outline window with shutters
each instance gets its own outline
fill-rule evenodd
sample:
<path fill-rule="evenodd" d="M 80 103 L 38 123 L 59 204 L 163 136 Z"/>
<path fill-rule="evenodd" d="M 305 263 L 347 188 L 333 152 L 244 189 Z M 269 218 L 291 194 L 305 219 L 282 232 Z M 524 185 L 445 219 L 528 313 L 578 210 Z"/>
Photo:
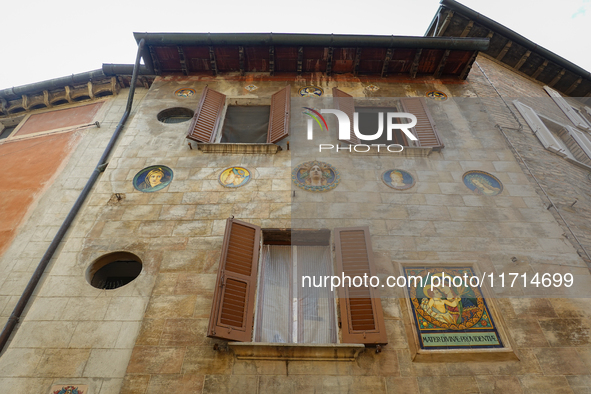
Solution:
<path fill-rule="evenodd" d="M 375 345 L 387 343 L 384 317 L 377 289 L 369 287 L 340 287 L 336 293 L 331 290 L 330 286 L 320 285 L 321 278 L 333 275 L 350 277 L 376 274 L 368 227 L 340 228 L 330 230 L 288 230 L 262 229 L 257 226 L 231 218 L 227 221 L 209 327 L 207 336 L 246 342 L 318 344 L 340 343 Z M 317 282 L 306 282 L 301 279 L 305 277 L 316 278 Z M 337 317 L 340 324 L 340 342 L 337 324 Z M 330 248 L 332 234 L 334 248 Z"/>
<path fill-rule="evenodd" d="M 424 99 L 413 97 L 389 100 L 387 105 L 371 107 L 356 105 L 354 97 L 337 88 L 333 88 L 333 95 L 336 108 L 346 113 L 351 121 L 351 139 L 344 141 L 353 144 L 399 144 L 407 147 L 411 146 L 429 148 L 439 152 L 444 146 Z M 401 130 L 394 130 L 391 141 L 387 140 L 386 125 L 388 112 L 406 112 L 417 116 L 417 125 L 410 130 L 418 140 L 412 142 Z M 381 137 L 377 140 L 367 140 L 359 139 L 354 132 L 354 112 L 359 113 L 359 129 L 362 134 L 371 135 L 377 133 L 380 119 L 377 114 L 381 113 L 384 130 Z M 409 119 L 402 119 L 398 123 L 405 123 Z"/>
<path fill-rule="evenodd" d="M 588 133 L 570 125 L 564 124 L 540 114 L 530 107 L 516 100 L 514 104 L 543 146 L 548 150 L 577 164 L 581 164 L 587 167 L 591 167 L 591 138 Z"/>
<path fill-rule="evenodd" d="M 288 86 L 273 94 L 268 100 L 258 100 L 234 98 L 230 100 L 227 96 L 208 87 L 204 88 L 199 105 L 196 109 L 188 131 L 187 138 L 198 142 L 201 150 L 216 152 L 237 152 L 241 143 L 251 147 L 246 153 L 264 153 L 264 150 L 251 148 L 257 144 L 275 144 L 289 135 L 290 110 L 290 87 Z M 210 148 L 210 144 L 228 145 L 227 150 L 223 148 Z"/>

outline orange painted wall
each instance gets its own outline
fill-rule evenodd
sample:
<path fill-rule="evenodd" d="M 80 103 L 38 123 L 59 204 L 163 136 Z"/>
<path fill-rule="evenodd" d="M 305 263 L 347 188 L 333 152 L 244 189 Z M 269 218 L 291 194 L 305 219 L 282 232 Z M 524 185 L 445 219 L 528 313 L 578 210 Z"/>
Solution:
<path fill-rule="evenodd" d="M 72 108 L 31 115 L 21 127 L 16 134 L 18 136 L 61 128 L 91 123 L 103 103 L 99 102 L 93 104 Z"/>
<path fill-rule="evenodd" d="M 78 138 L 74 132 L 69 132 L 15 142 L 0 144 L 0 167 L 2 174 L 2 180 L 0 184 L 0 256 L 4 253 L 15 236 L 19 225 L 35 201 L 49 184 L 60 169 L 62 162 L 69 154 L 75 146 Z"/>

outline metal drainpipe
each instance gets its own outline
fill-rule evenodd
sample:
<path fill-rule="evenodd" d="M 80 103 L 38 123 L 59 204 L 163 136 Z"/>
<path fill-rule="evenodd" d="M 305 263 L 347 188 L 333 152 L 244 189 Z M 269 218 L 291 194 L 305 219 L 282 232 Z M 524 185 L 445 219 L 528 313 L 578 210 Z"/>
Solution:
<path fill-rule="evenodd" d="M 28 303 L 46 268 L 77 214 L 100 174 L 107 166 L 107 160 L 128 118 L 131 111 L 141 56 L 141 51 L 146 41 L 142 39 L 138 44 L 138 49 L 133 71 L 127 103 L 126 109 L 96 167 L 85 186 L 49 246 L 38 265 L 0 335 L 0 354 L 2 353 L 22 314 Z"/>

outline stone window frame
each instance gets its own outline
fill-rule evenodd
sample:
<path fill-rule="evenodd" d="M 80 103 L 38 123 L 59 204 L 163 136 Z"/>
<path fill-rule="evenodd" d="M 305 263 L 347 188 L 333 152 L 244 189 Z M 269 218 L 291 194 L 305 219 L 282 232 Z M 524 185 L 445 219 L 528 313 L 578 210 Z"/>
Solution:
<path fill-rule="evenodd" d="M 405 287 L 403 291 L 404 295 L 400 300 L 401 313 L 413 362 L 464 362 L 468 360 L 481 361 L 501 361 L 520 360 L 515 352 L 517 347 L 511 336 L 495 298 L 486 283 L 479 287 L 485 299 L 489 311 L 496 325 L 497 331 L 503 344 L 503 348 L 461 349 L 425 349 L 421 348 L 416 327 L 415 327 L 410 298 L 409 288 Z M 436 263 L 429 261 L 405 261 L 399 263 L 399 275 L 404 276 L 406 267 L 413 266 L 442 267 L 470 267 L 475 275 L 481 278 L 482 274 L 478 267 L 477 262 L 473 261 L 446 263 L 442 262 Z"/>

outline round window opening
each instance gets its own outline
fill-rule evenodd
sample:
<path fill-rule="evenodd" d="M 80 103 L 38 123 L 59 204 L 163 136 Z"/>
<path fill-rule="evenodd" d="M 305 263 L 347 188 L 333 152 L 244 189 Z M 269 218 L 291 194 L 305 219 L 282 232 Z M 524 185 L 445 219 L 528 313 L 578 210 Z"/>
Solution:
<path fill-rule="evenodd" d="M 172 108 L 166 109 L 157 114 L 157 118 L 160 122 L 170 124 L 180 123 L 188 121 L 192 119 L 194 112 L 188 108 L 176 107 Z"/>
<path fill-rule="evenodd" d="M 116 252 L 105 255 L 99 258 L 88 268 L 86 276 L 88 282 L 94 287 L 99 289 L 110 290 L 124 286 L 136 279 L 140 274 L 142 270 L 142 263 L 138 256 L 127 252 Z"/>

